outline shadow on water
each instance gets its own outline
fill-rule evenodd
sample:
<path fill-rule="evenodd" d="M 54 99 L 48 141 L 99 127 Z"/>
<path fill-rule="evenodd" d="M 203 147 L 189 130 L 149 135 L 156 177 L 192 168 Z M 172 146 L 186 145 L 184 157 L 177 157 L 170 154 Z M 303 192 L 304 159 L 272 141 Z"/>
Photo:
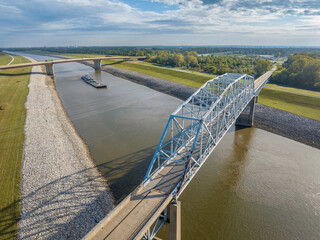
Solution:
<path fill-rule="evenodd" d="M 105 163 L 101 164 L 97 166 L 99 170 L 106 179 L 115 199 L 116 203 L 118 203 L 137 187 L 142 181 L 146 173 L 154 153 L 156 149 L 156 145 L 124 156 L 109 161 Z"/>

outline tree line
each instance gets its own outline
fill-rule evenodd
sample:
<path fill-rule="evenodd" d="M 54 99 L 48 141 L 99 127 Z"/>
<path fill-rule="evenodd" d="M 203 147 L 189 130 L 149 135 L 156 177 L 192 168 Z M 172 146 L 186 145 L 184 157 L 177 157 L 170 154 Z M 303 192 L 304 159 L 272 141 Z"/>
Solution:
<path fill-rule="evenodd" d="M 195 51 L 185 51 L 183 54 L 179 53 L 172 53 L 166 50 L 161 50 L 154 56 L 147 54 L 147 61 L 159 64 L 160 65 L 176 67 L 181 67 L 198 71 L 220 75 L 226 73 L 240 73 L 252 75 L 260 75 L 269 70 L 271 66 L 271 62 L 264 60 L 256 58 L 239 56 L 229 56 L 223 55 L 219 56 L 209 55 L 200 55 Z"/>
<path fill-rule="evenodd" d="M 144 56 L 147 54 L 155 55 L 162 51 L 166 51 L 172 54 L 177 53 L 183 54 L 186 52 L 196 52 L 199 54 L 207 54 L 242 55 L 272 55 L 276 57 L 286 57 L 295 53 L 304 52 L 316 53 L 320 53 L 320 48 L 304 47 L 254 47 L 246 46 L 248 47 L 226 46 L 201 46 L 197 47 L 185 46 L 181 47 L 173 46 L 157 46 L 149 47 L 144 47 L 49 47 L 27 48 L 8 48 L 8 50 L 18 51 L 31 50 L 41 50 L 54 53 L 67 53 L 90 54 L 113 55 L 140 56 Z"/>
<path fill-rule="evenodd" d="M 307 89 L 320 91 L 320 54 L 310 53 L 297 53 L 289 57 L 278 69 L 272 76 L 271 82 L 279 84 L 289 85 L 295 87 L 303 88 Z"/>

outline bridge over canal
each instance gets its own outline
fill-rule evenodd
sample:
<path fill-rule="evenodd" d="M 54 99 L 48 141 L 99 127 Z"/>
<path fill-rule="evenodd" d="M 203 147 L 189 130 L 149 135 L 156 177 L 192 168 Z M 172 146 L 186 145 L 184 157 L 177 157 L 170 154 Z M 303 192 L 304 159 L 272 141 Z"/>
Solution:
<path fill-rule="evenodd" d="M 181 221 L 179 197 L 211 153 L 233 124 L 247 126 L 253 126 L 255 101 L 260 91 L 267 82 L 275 68 L 255 80 L 252 76 L 240 74 L 228 73 L 208 81 L 199 89 L 175 111 L 171 114 L 143 182 L 130 194 L 92 230 L 85 236 L 84 240 L 99 239 L 125 240 L 130 239 L 153 239 L 160 228 L 168 219 L 168 209 L 170 205 L 170 218 L 169 239 L 181 239 L 181 232 L 180 225 Z M 42 65 L 46 66 L 48 75 L 53 75 L 53 65 L 61 63 L 94 61 L 94 69 L 101 69 L 101 60 L 108 59 L 122 59 L 145 58 L 143 57 L 102 57 L 97 58 L 68 59 L 0 66 L 0 70 L 22 67 Z"/>
<path fill-rule="evenodd" d="M 83 238 L 87 240 L 96 239 L 110 239 L 114 240 L 127 239 L 153 239 L 160 227 L 170 218 L 169 239 L 181 239 L 181 232 L 180 225 L 181 221 L 179 197 L 211 153 L 233 124 L 248 126 L 253 126 L 254 109 L 255 101 L 259 93 L 275 69 L 273 69 L 256 80 L 251 76 L 240 74 L 232 74 L 228 73 L 208 81 L 175 111 L 171 114 L 143 182 L 130 194 L 108 215 L 93 229 Z M 168 206 L 171 212 L 168 213 Z"/>
<path fill-rule="evenodd" d="M 82 62 L 93 61 L 94 63 L 94 68 L 97 70 L 101 69 L 101 60 L 114 59 L 130 60 L 131 59 L 144 59 L 147 57 L 141 56 L 135 57 L 129 56 L 125 56 L 127 57 L 104 57 L 84 58 L 71 58 L 58 60 L 39 62 L 32 62 L 28 63 L 16 64 L 0 66 L 0 71 L 2 70 L 9 69 L 25 67 L 42 65 L 46 67 L 47 74 L 50 75 L 54 75 L 54 64 L 68 63 L 73 62 Z"/>

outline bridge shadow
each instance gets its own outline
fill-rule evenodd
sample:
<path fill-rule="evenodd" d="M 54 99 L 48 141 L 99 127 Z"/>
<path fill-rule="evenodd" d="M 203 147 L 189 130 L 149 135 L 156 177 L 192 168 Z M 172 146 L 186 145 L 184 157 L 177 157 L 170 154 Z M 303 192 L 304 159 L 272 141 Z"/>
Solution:
<path fill-rule="evenodd" d="M 27 75 L 36 74 L 43 75 L 47 75 L 46 73 L 40 72 L 31 72 L 15 73 L 4 73 L 0 72 L 0 76 L 20 76 Z"/>
<path fill-rule="evenodd" d="M 110 188 L 112 192 L 116 203 L 118 203 L 134 190 L 142 181 L 144 177 L 156 149 L 156 145 L 150 147 L 110 160 L 105 163 L 97 165 L 97 167 L 100 172 L 107 180 Z"/>
<path fill-rule="evenodd" d="M 112 208 L 112 204 L 108 199 L 107 194 L 104 188 L 99 186 L 105 182 L 100 178 L 91 175 L 92 167 L 63 177 L 55 180 L 36 189 L 27 195 L 3 208 L 0 211 L 0 239 L 13 239 L 17 238 L 17 231 L 13 226 L 20 221 L 20 238 L 25 239 L 80 239 L 98 223 Z M 21 204 L 24 205 L 22 209 L 23 213 L 20 219 L 19 213 L 13 214 L 13 209 Z"/>
<path fill-rule="evenodd" d="M 121 60 L 111 63 L 105 64 L 101 64 L 101 66 L 115 65 L 118 64 L 129 61 L 127 60 Z"/>

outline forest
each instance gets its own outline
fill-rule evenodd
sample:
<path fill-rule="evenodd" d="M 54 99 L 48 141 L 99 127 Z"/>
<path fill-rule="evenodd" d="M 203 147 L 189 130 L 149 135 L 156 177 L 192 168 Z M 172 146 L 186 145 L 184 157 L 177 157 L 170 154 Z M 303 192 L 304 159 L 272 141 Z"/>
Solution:
<path fill-rule="evenodd" d="M 287 60 L 283 63 L 273 75 L 271 81 L 271 82 L 301 88 L 320 91 L 320 54 L 310 53 L 296 53 L 293 55 L 289 56 Z"/>
<path fill-rule="evenodd" d="M 304 47 L 269 47 L 247 46 L 240 47 L 238 46 L 181 46 L 183 47 L 175 46 L 167 46 L 123 47 L 105 47 L 101 46 L 93 47 L 74 47 L 48 47 L 26 48 L 8 48 L 7 50 L 15 51 L 36 50 L 40 50 L 55 53 L 69 53 L 90 54 L 113 55 L 140 56 L 148 54 L 156 54 L 160 51 L 166 51 L 173 54 L 176 53 L 192 52 L 196 52 L 199 54 L 205 54 L 242 55 L 272 55 L 276 57 L 286 57 L 292 54 L 301 52 L 320 53 L 320 48 Z"/>

